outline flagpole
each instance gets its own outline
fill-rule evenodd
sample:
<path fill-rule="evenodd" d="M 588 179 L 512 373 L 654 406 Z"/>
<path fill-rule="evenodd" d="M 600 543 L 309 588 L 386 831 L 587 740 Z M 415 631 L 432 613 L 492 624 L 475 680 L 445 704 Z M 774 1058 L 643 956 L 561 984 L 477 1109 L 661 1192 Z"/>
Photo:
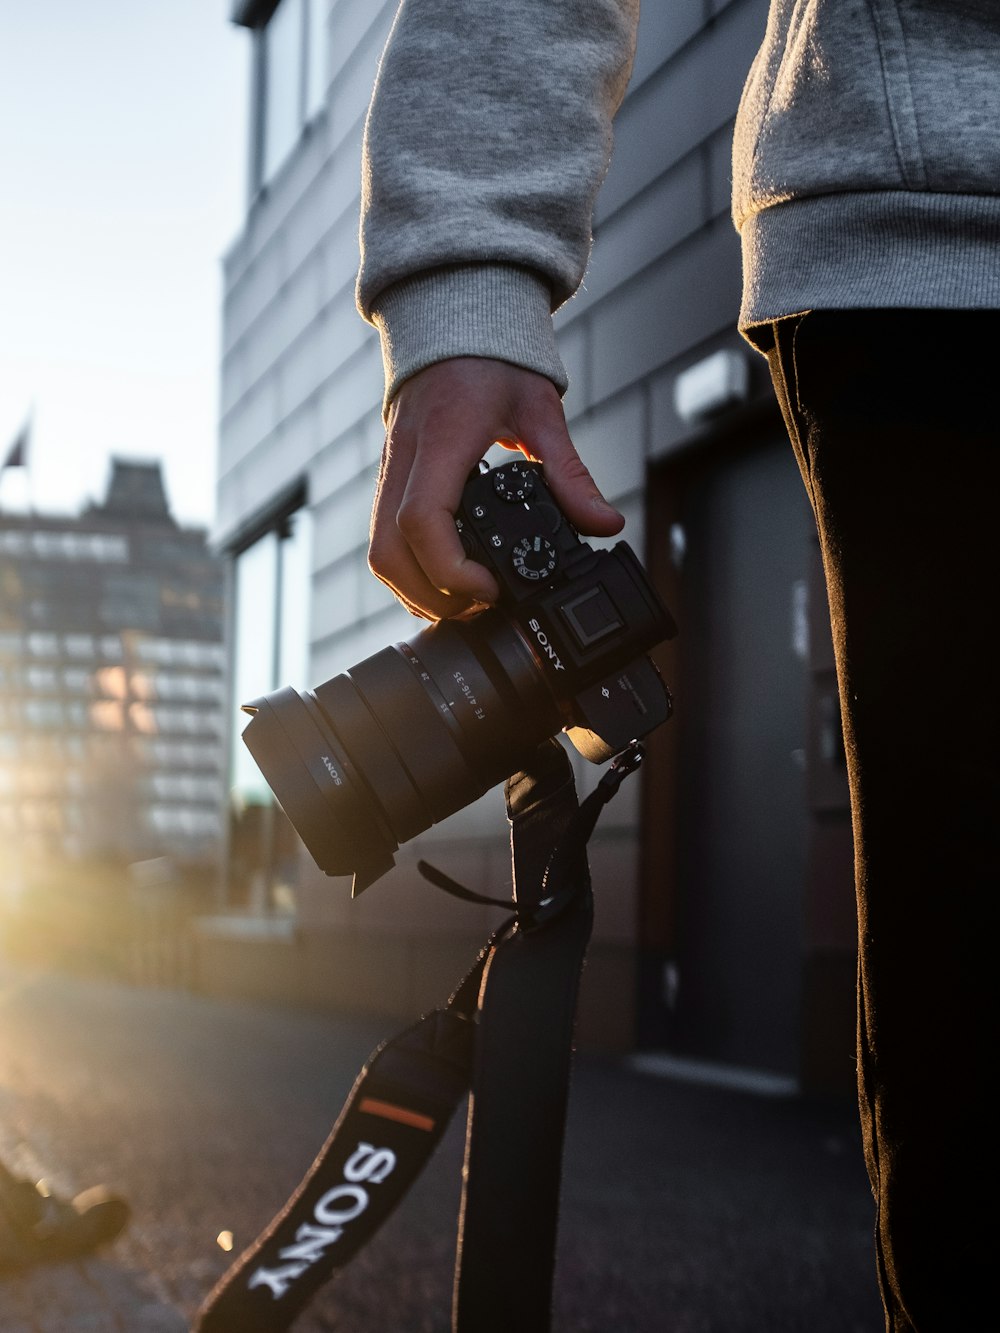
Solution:
<path fill-rule="evenodd" d="M 0 462 L 0 481 L 7 469 L 22 468 L 24 477 L 24 493 L 29 514 L 34 511 L 31 483 L 32 476 L 29 462 L 34 429 L 35 407 L 33 401 L 24 420 L 11 440 Z"/>

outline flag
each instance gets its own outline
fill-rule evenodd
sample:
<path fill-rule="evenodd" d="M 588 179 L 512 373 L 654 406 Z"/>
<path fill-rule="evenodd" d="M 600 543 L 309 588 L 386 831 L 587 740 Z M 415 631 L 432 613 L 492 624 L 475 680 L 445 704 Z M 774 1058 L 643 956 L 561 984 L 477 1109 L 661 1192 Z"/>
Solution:
<path fill-rule="evenodd" d="M 31 418 L 29 417 L 24 423 L 11 442 L 0 468 L 0 472 L 10 467 L 27 467 L 28 451 L 31 432 Z"/>

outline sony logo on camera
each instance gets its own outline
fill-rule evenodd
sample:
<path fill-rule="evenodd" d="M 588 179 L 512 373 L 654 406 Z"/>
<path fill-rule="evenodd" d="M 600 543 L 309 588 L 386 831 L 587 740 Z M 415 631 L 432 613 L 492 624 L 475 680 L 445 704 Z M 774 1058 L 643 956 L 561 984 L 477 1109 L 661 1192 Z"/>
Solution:
<path fill-rule="evenodd" d="M 565 667 L 540 624 L 536 618 L 531 618 L 528 622 L 529 628 L 534 632 L 536 639 L 546 658 L 551 661 L 556 671 L 564 671 Z"/>

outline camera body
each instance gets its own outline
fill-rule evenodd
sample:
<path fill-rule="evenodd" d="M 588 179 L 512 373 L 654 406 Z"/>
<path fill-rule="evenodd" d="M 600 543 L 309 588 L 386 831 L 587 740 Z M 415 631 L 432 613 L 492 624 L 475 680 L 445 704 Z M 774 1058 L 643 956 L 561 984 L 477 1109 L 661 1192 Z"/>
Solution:
<path fill-rule="evenodd" d="M 580 538 L 557 506 L 538 464 L 517 460 L 492 470 L 484 462 L 468 480 L 455 521 L 467 553 L 493 571 L 501 590 L 497 605 L 469 618 L 440 621 L 374 654 L 311 690 L 278 689 L 241 707 L 251 718 L 242 735 L 275 796 L 321 870 L 332 876 L 353 875 L 355 895 L 391 868 L 398 846 L 467 805 L 526 764 L 537 746 L 563 729 L 580 754 L 599 764 L 647 734 L 671 715 L 670 694 L 646 652 L 677 630 L 629 546 L 620 542 L 610 551 L 594 548 Z"/>
<path fill-rule="evenodd" d="M 563 514 L 546 483 L 541 465 L 517 459 L 492 469 L 483 464 L 468 479 L 455 523 L 467 555 L 490 568 L 501 590 L 497 607 L 509 617 L 536 659 L 564 717 L 564 728 L 576 749 L 592 762 L 603 762 L 669 718 L 670 696 L 645 650 L 676 633 L 676 627 L 628 544 L 620 541 L 612 550 L 596 549 L 582 540 Z"/>

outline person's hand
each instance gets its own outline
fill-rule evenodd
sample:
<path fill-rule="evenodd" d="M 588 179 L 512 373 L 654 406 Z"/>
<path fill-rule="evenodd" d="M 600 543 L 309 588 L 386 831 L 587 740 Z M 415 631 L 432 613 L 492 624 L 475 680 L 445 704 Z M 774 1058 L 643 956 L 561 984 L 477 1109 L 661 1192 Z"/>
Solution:
<path fill-rule="evenodd" d="M 569 438 L 559 393 L 548 378 L 502 361 L 465 357 L 434 363 L 405 382 L 391 404 L 372 517 L 369 552 L 370 569 L 412 613 L 434 620 L 455 616 L 492 603 L 500 591 L 487 568 L 466 556 L 453 521 L 467 476 L 495 442 L 543 463 L 547 482 L 570 523 L 584 536 L 611 536 L 624 526 L 624 517 L 603 498 Z"/>

